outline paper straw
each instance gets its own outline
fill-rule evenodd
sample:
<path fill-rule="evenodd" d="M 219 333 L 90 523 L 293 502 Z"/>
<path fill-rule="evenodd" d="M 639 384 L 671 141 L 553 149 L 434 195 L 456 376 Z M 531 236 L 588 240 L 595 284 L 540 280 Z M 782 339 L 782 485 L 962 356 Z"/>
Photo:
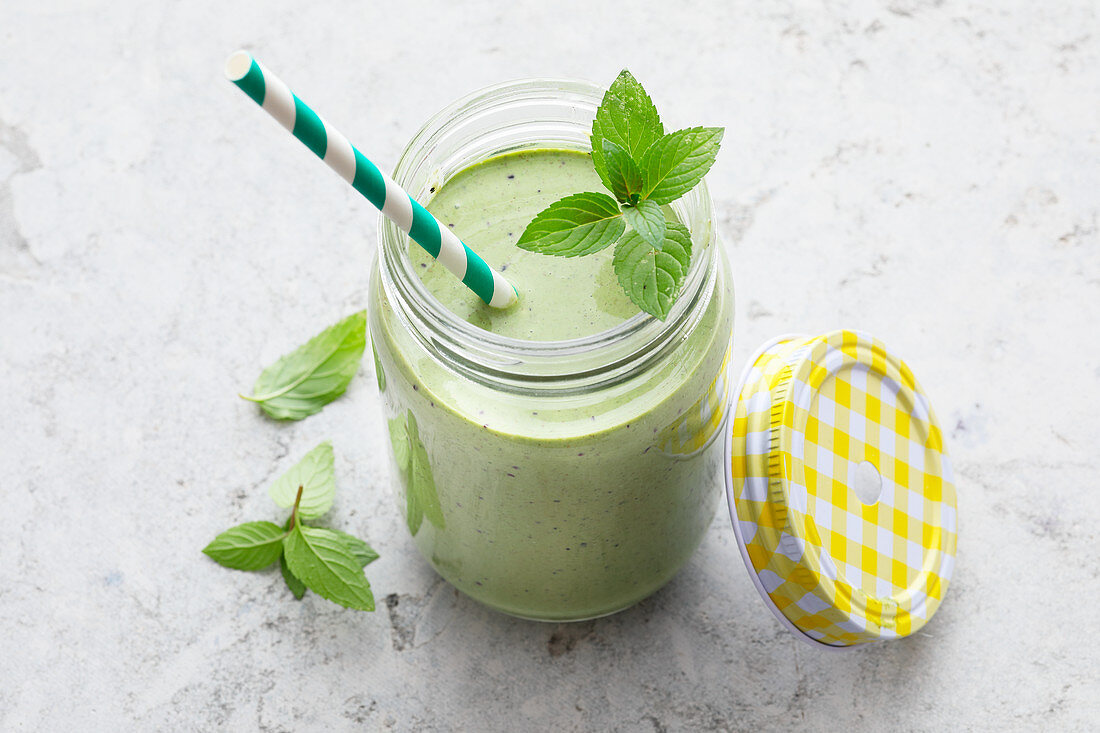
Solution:
<path fill-rule="evenodd" d="M 231 54 L 226 63 L 225 75 L 411 238 L 490 306 L 505 309 L 517 300 L 517 291 L 501 274 L 488 266 L 483 259 L 458 239 L 449 227 L 444 226 L 351 144 L 346 137 L 337 131 L 290 91 L 287 85 L 244 50 Z"/>

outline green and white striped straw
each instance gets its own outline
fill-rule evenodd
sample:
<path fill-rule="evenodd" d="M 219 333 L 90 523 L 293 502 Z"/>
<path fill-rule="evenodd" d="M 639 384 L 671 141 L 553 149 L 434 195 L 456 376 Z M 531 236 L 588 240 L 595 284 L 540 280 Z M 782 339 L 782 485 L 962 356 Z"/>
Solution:
<path fill-rule="evenodd" d="M 443 225 L 352 145 L 347 138 L 332 127 L 288 89 L 286 84 L 243 50 L 231 55 L 225 65 L 226 76 L 416 242 L 491 307 L 506 308 L 518 300 L 517 291 L 501 274 L 488 266 L 482 258 L 462 243 L 450 229 Z"/>

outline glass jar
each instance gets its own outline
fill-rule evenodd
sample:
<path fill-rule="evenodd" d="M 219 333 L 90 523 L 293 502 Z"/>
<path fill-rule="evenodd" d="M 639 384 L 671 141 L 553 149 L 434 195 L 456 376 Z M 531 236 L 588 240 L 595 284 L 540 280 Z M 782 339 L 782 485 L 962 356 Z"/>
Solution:
<path fill-rule="evenodd" d="M 380 217 L 379 250 L 370 279 L 369 324 L 384 414 L 392 443 L 393 473 L 400 505 L 417 547 L 442 577 L 479 602 L 509 614 L 538 620 L 569 621 L 603 616 L 631 606 L 668 582 L 699 545 L 720 498 L 728 384 L 727 369 L 733 317 L 732 287 L 728 264 L 714 225 L 711 200 L 704 182 L 671 206 L 692 234 L 694 257 L 681 294 L 665 322 L 641 313 L 602 334 L 566 341 L 519 341 L 487 332 L 456 317 L 431 295 L 411 268 L 407 237 L 388 220 Z M 395 181 L 423 204 L 452 174 L 504 151 L 540 148 L 589 150 L 590 125 L 604 90 L 586 82 L 538 79 L 500 84 L 461 99 L 432 118 L 408 144 L 393 173 Z"/>

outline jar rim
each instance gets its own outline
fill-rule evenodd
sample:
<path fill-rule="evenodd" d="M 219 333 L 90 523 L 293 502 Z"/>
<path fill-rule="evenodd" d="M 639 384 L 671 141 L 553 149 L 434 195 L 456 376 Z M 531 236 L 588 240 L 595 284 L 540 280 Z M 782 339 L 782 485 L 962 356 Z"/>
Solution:
<path fill-rule="evenodd" d="M 483 380 L 525 383 L 529 386 L 575 381 L 589 382 L 597 376 L 613 373 L 669 345 L 705 308 L 698 302 L 709 292 L 707 285 L 712 279 L 718 244 L 710 198 L 705 179 L 672 207 L 692 211 L 693 217 L 682 216 L 691 231 L 696 252 L 679 296 L 664 322 L 643 311 L 599 333 L 566 340 L 534 341 L 499 335 L 468 322 L 443 305 L 417 275 L 406 252 L 407 236 L 385 217 L 378 218 L 379 258 L 383 285 L 403 322 L 421 342 L 469 375 Z M 584 109 L 590 122 L 606 88 L 584 80 L 546 77 L 508 80 L 465 94 L 430 117 L 405 146 L 393 170 L 392 179 L 415 198 L 420 198 L 410 185 L 415 166 L 434 151 L 442 138 L 462 125 L 474 123 L 505 105 L 535 100 L 568 105 L 575 112 Z M 523 146 L 487 152 L 475 162 Z M 706 230 L 698 233 L 688 221 L 700 219 Z M 593 352 L 606 355 L 604 359 L 590 359 Z"/>

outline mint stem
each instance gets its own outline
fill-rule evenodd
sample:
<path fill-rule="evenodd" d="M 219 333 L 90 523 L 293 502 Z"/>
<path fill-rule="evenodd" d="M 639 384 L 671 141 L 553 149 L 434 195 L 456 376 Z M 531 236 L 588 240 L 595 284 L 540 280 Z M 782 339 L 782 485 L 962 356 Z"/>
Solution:
<path fill-rule="evenodd" d="M 297 493 L 295 501 L 293 506 L 291 520 L 291 526 L 293 528 L 298 526 L 298 511 L 304 488 L 304 485 L 300 484 Z"/>

